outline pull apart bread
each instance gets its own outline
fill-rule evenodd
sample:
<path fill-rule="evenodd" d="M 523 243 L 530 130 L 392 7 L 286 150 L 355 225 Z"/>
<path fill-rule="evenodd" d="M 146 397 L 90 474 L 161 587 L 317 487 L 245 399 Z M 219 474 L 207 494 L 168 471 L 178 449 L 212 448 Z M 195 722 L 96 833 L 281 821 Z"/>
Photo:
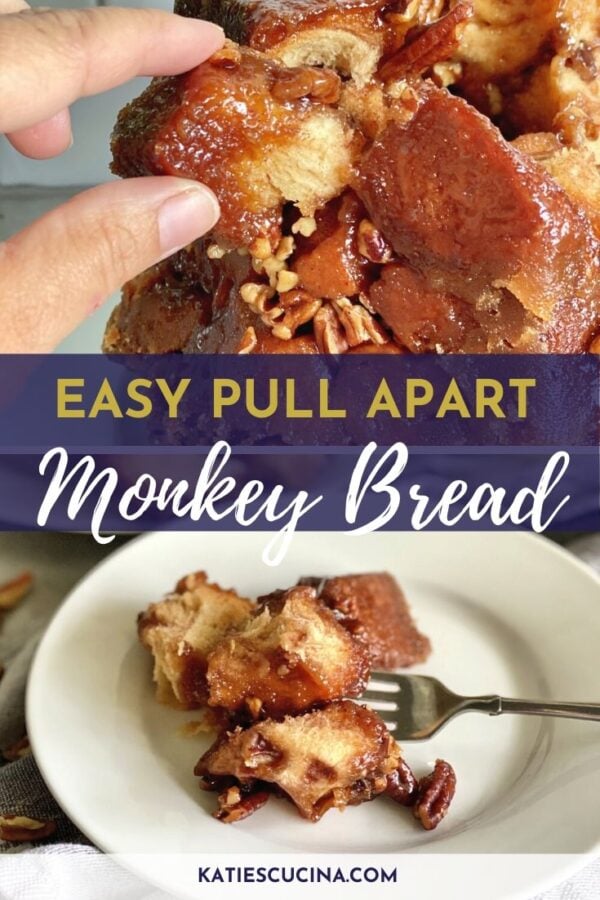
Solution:
<path fill-rule="evenodd" d="M 203 777 L 205 788 L 221 791 L 219 817 L 226 820 L 240 818 L 240 803 L 244 814 L 258 782 L 274 785 L 288 796 L 305 818 L 316 821 L 331 807 L 342 808 L 360 803 L 386 791 L 388 776 L 397 770 L 400 763 L 400 749 L 377 713 L 349 701 L 334 702 L 324 709 L 296 717 L 288 717 L 281 721 L 267 720 L 244 730 L 240 728 L 226 734 L 205 753 L 197 764 L 195 773 Z M 232 794 L 226 782 L 232 777 L 237 781 Z"/>
<path fill-rule="evenodd" d="M 173 592 L 160 601 L 152 604 L 138 618 L 138 635 L 141 642 L 152 654 L 154 661 L 154 677 L 157 699 L 161 702 L 189 709 L 205 705 L 208 701 L 206 674 L 209 653 L 227 633 L 247 620 L 253 609 L 253 604 L 233 591 L 225 590 L 210 582 L 204 572 L 197 572 L 180 579 Z"/>
<path fill-rule="evenodd" d="M 298 586 L 268 600 L 245 625 L 220 643 L 209 656 L 207 674 L 209 689 L 209 704 L 237 712 L 247 709 L 255 719 L 260 715 L 277 716 L 305 711 L 316 705 L 341 697 L 357 697 L 364 692 L 370 672 L 369 652 L 364 644 L 357 642 L 320 601 L 314 588 L 307 586 Z"/>
<path fill-rule="evenodd" d="M 356 638 L 367 645 L 371 665 L 374 669 L 385 670 L 411 666 L 426 660 L 431 652 L 431 642 L 418 629 L 414 621 L 404 593 L 394 578 L 388 572 L 341 576 L 326 579 L 312 578 L 303 578 L 300 583 L 314 586 L 321 601 L 334 612 L 339 622 Z"/>
<path fill-rule="evenodd" d="M 372 664 L 396 665 L 422 659 L 429 650 L 429 642 L 416 629 L 401 590 L 391 576 L 383 574 L 347 576 L 325 580 L 309 579 L 285 591 L 276 591 L 253 603 L 210 582 L 203 571 L 181 578 L 173 592 L 141 614 L 137 621 L 140 641 L 153 655 L 157 700 L 184 708 L 211 708 L 211 724 L 221 731 L 213 744 L 203 755 L 195 768 L 204 789 L 219 792 L 216 817 L 225 822 L 236 822 L 262 807 L 272 793 L 288 798 L 304 817 L 316 822 L 329 808 L 343 809 L 385 794 L 400 805 L 409 806 L 427 830 L 436 826 L 446 813 L 455 791 L 455 775 L 445 762 L 418 783 L 382 719 L 375 712 L 348 699 L 360 697 L 367 685 Z M 378 620 L 388 617 L 390 635 L 385 640 Z"/>
<path fill-rule="evenodd" d="M 231 41 L 210 59 L 186 75 L 155 79 L 145 92 L 121 112 L 113 136 L 113 171 L 120 176 L 171 174 L 203 181 L 217 194 L 223 215 L 212 233 L 129 282 L 107 328 L 104 345 L 108 352 L 301 353 L 334 352 L 581 352 L 592 348 L 600 327 L 600 149 L 599 12 L 580 0 L 449 0 L 180 0 L 177 12 L 221 23 Z"/>

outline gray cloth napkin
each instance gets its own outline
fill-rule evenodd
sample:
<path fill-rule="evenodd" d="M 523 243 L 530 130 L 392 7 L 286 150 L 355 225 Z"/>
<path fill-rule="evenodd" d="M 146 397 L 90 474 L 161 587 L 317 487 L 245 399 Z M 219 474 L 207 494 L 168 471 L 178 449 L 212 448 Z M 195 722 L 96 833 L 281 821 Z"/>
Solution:
<path fill-rule="evenodd" d="M 0 766 L 0 806 L 4 810 L 38 819 L 56 821 L 56 833 L 41 846 L 0 844 L 0 852 L 5 854 L 4 861 L 13 864 L 1 867 L 0 900 L 33 900 L 57 897 L 66 900 L 161 900 L 168 895 L 147 885 L 97 852 L 61 810 L 46 787 L 32 756 Z M 25 735 L 24 698 L 27 673 L 39 636 L 66 593 L 84 573 L 115 546 L 100 547 L 87 536 L 43 534 L 2 535 L 2 560 L 9 559 L 13 570 L 5 573 L 0 559 L 0 583 L 21 568 L 31 568 L 36 576 L 37 589 L 30 598 L 7 616 L 0 634 L 0 659 L 6 670 L 0 684 L 0 749 L 7 749 Z M 600 895 L 600 860 L 597 860 L 565 883 L 534 900 L 596 900 Z M 569 549 L 600 572 L 600 534 L 576 538 L 568 542 Z M 58 858 L 72 862 L 68 867 L 50 865 Z"/>

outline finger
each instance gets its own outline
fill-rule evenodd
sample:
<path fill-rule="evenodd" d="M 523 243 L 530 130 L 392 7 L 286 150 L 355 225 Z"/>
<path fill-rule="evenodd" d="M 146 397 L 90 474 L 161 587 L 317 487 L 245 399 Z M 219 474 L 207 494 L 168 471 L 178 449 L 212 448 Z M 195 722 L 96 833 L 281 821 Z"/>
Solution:
<path fill-rule="evenodd" d="M 0 0 L 0 15 L 17 12 L 30 8 L 28 4 L 23 0 Z"/>
<path fill-rule="evenodd" d="M 169 177 L 117 181 L 86 191 L 44 217 L 0 246 L 0 352 L 49 352 L 109 295 L 134 275 L 196 239 L 214 226 L 219 214 L 218 203 L 210 190 L 195 182 Z"/>
<path fill-rule="evenodd" d="M 59 155 L 67 150 L 71 145 L 73 140 L 69 110 L 63 110 L 46 121 L 6 136 L 18 152 L 32 159 L 47 159 Z M 23 0 L 0 0 L 0 15 L 29 9 L 28 4 Z"/>
<path fill-rule="evenodd" d="M 69 106 L 75 99 L 109 89 L 138 75 L 168 75 L 186 71 L 197 65 L 222 46 L 224 39 L 222 30 L 211 23 L 190 19 L 153 9 L 126 9 L 108 7 L 78 10 L 26 11 L 0 18 L 0 133 L 11 133 L 44 121 Z"/>
<path fill-rule="evenodd" d="M 60 155 L 73 144 L 70 115 L 69 110 L 65 109 L 45 121 L 38 124 L 7 135 L 9 141 L 18 152 L 33 159 L 46 159 Z"/>

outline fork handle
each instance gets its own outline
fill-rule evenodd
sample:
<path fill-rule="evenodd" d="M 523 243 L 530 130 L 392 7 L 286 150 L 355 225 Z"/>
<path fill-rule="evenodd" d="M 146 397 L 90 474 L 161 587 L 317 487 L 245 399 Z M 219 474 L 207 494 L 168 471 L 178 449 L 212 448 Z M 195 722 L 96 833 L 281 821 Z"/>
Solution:
<path fill-rule="evenodd" d="M 464 709 L 477 710 L 495 716 L 507 713 L 556 717 L 576 719 L 600 722 L 600 704 L 536 701 L 505 698 L 497 695 L 467 699 Z"/>

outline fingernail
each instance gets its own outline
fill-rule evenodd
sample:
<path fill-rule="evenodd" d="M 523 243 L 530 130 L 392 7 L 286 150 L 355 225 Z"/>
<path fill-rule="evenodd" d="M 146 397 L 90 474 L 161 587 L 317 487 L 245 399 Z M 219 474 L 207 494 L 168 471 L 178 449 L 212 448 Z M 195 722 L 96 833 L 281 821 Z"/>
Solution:
<path fill-rule="evenodd" d="M 160 248 L 164 256 L 170 255 L 203 235 L 213 227 L 219 219 L 220 213 L 218 202 L 214 194 L 203 185 L 195 185 L 172 196 L 162 203 L 158 211 L 158 223 Z"/>
<path fill-rule="evenodd" d="M 201 39 L 210 36 L 224 44 L 225 38 L 224 28 L 216 23 L 207 21 L 203 19 L 195 19 L 185 16 L 178 15 L 178 18 L 185 18 L 186 28 L 197 28 Z"/>

